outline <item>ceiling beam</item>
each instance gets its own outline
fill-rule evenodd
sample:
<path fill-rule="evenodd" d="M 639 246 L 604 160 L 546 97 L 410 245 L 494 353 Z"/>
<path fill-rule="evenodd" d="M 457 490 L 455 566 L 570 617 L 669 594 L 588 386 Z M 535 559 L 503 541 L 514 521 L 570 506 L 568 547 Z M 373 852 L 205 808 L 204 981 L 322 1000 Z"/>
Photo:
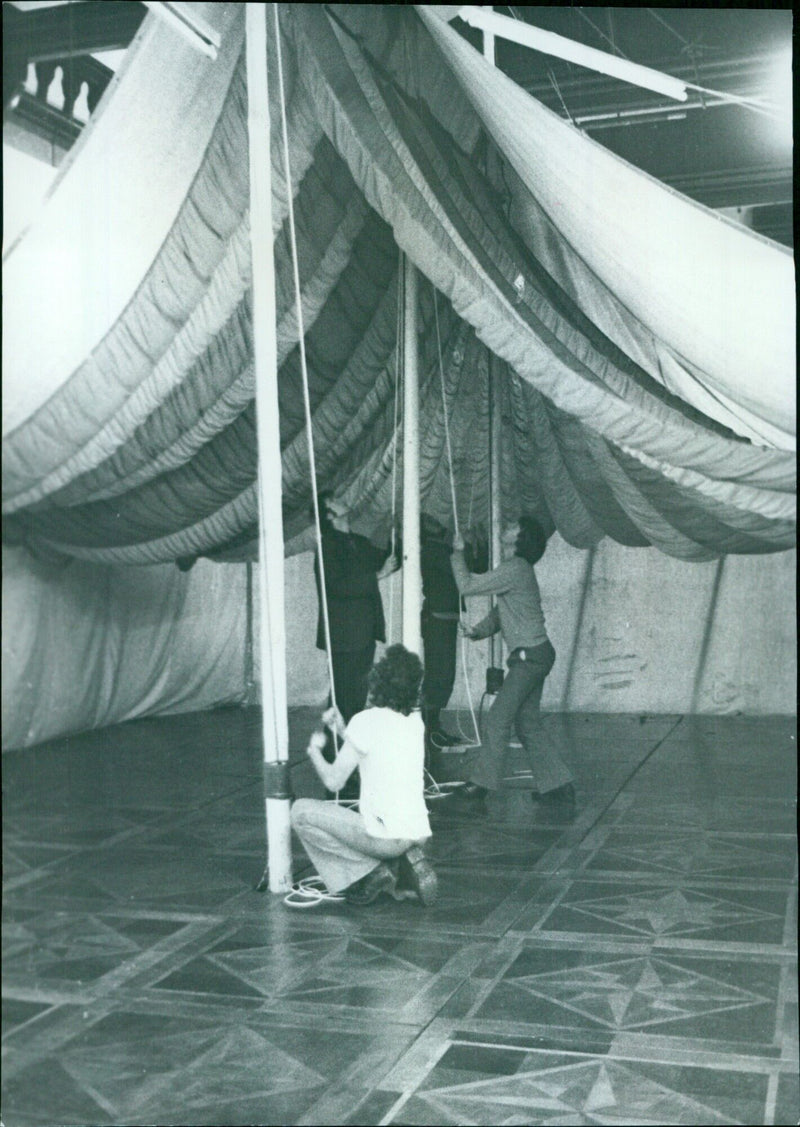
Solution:
<path fill-rule="evenodd" d="M 680 106 L 658 104 L 651 93 L 624 86 L 602 75 L 577 75 L 556 71 L 558 87 L 573 119 L 585 118 L 590 114 L 613 114 L 619 111 L 665 112 L 693 108 L 698 99 L 707 106 L 729 104 L 706 95 L 695 95 Z M 730 95 L 747 98 L 757 97 L 773 61 L 770 55 L 762 53 L 702 63 L 701 79 Z M 548 74 L 525 76 L 517 66 L 506 72 L 530 94 L 551 107 L 561 109 L 554 93 L 553 79 Z M 697 74 L 677 57 L 664 59 L 664 67 L 684 81 Z"/>
<path fill-rule="evenodd" d="M 62 60 L 103 51 L 126 48 L 134 37 L 146 13 L 144 4 L 130 0 L 96 0 L 88 3 L 74 3 L 21 12 L 8 4 L 3 4 L 4 63 L 11 57 L 31 62 Z"/>
<path fill-rule="evenodd" d="M 669 75 L 641 65 L 523 22 L 495 13 L 490 9 L 466 5 L 459 10 L 459 17 L 469 25 L 497 37 L 605 74 L 669 97 L 679 102 L 685 101 L 688 95 L 685 83 Z"/>
<path fill-rule="evenodd" d="M 661 177 L 666 183 L 701 203 L 714 208 L 742 206 L 755 207 L 791 204 L 793 199 L 793 170 L 790 165 L 779 167 L 767 165 L 756 165 L 747 167 L 695 172 Z"/>

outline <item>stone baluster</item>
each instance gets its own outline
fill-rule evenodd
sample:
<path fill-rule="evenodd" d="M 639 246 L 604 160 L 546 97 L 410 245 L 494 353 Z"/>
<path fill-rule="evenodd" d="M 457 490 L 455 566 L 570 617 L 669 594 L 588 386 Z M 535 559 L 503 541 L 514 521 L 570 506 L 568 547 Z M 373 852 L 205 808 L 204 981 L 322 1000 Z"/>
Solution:
<path fill-rule="evenodd" d="M 47 93 L 55 74 L 57 63 L 48 59 L 47 61 L 40 61 L 35 64 L 35 68 L 37 81 L 37 87 L 35 95 L 38 100 L 45 103 L 47 102 Z"/>
<path fill-rule="evenodd" d="M 68 117 L 73 118 L 75 105 L 81 86 L 81 81 L 78 73 L 78 69 L 71 60 L 63 66 L 63 78 L 62 82 L 64 94 L 64 103 L 61 111 Z"/>

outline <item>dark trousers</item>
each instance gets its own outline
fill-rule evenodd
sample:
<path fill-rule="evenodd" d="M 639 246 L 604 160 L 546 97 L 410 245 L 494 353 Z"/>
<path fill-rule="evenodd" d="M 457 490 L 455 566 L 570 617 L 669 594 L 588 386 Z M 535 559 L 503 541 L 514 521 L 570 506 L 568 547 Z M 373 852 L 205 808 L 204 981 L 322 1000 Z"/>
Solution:
<path fill-rule="evenodd" d="M 354 651 L 332 650 L 333 680 L 337 706 L 346 724 L 357 713 L 363 710 L 366 704 L 368 693 L 368 675 L 373 665 L 375 652 L 375 641 L 368 646 Z M 344 798 L 358 798 L 358 782 L 355 773 L 348 780 L 340 794 Z M 323 757 L 329 762 L 333 762 L 336 754 L 333 737 L 328 730 L 326 746 L 323 750 Z"/>
<path fill-rule="evenodd" d="M 542 724 L 540 706 L 544 682 L 554 663 L 555 653 L 551 644 L 547 642 L 528 652 L 532 660 L 510 664 L 506 676 L 487 717 L 485 739 L 472 760 L 469 775 L 470 780 L 491 790 L 498 789 L 501 783 L 504 758 L 513 727 L 529 759 L 535 788 L 542 794 L 573 781 L 572 772 L 563 760 L 557 743 Z"/>
<path fill-rule="evenodd" d="M 456 670 L 457 620 L 439 619 L 424 611 L 421 617 L 421 629 L 424 659 L 424 676 L 422 688 L 422 710 L 425 717 L 430 715 L 434 724 L 438 723 L 438 714 L 447 704 L 452 693 Z"/>
<path fill-rule="evenodd" d="M 368 693 L 368 675 L 373 665 L 376 645 L 374 641 L 367 646 L 357 650 L 332 650 L 333 679 L 337 706 L 346 724 L 358 712 L 362 711 L 366 704 Z"/>

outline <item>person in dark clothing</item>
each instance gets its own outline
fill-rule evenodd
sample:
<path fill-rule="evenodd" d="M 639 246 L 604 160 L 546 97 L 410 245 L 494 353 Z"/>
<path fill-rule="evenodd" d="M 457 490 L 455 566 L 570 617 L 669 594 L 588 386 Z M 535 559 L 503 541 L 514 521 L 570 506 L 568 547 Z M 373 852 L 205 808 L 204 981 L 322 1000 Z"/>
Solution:
<path fill-rule="evenodd" d="M 319 494 L 319 503 L 326 599 L 328 611 L 333 679 L 336 704 L 346 724 L 357 713 L 364 709 L 368 693 L 368 675 L 373 665 L 377 641 L 385 642 L 385 621 L 377 576 L 389 556 L 390 547 L 379 548 L 365 537 L 352 532 L 343 504 L 328 491 Z M 319 554 L 315 553 L 314 570 L 319 600 L 319 612 L 316 645 L 320 650 L 326 647 Z M 336 757 L 333 741 L 331 737 L 323 754 L 330 763 Z"/>
<path fill-rule="evenodd" d="M 449 535 L 443 525 L 424 512 L 421 516 L 420 560 L 423 594 L 421 621 L 425 671 L 422 689 L 422 714 L 426 731 L 426 741 L 429 749 L 451 746 L 461 742 L 458 738 L 442 730 L 440 723 L 441 710 L 447 705 L 453 689 L 456 670 L 456 656 L 460 601 L 458 589 L 454 579 L 450 559 L 452 547 Z"/>

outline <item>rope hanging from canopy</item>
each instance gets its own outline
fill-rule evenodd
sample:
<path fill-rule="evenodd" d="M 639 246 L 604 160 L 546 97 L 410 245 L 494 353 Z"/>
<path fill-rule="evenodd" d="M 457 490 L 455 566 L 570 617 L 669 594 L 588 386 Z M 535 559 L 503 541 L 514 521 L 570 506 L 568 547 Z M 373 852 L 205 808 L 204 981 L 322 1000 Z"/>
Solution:
<path fill-rule="evenodd" d="M 332 656 L 330 621 L 327 597 L 324 556 L 319 506 L 307 359 L 305 345 L 305 336 L 294 211 L 283 74 L 278 5 L 274 5 L 274 12 L 279 95 L 280 101 L 284 171 L 287 187 L 288 215 L 292 268 L 297 320 L 297 330 L 305 420 L 306 424 L 309 470 L 314 513 L 316 544 L 320 575 L 320 598 L 324 628 L 326 658 L 332 708 L 337 709 Z M 332 731 L 335 750 L 338 750 L 338 737 L 335 727 Z"/>

